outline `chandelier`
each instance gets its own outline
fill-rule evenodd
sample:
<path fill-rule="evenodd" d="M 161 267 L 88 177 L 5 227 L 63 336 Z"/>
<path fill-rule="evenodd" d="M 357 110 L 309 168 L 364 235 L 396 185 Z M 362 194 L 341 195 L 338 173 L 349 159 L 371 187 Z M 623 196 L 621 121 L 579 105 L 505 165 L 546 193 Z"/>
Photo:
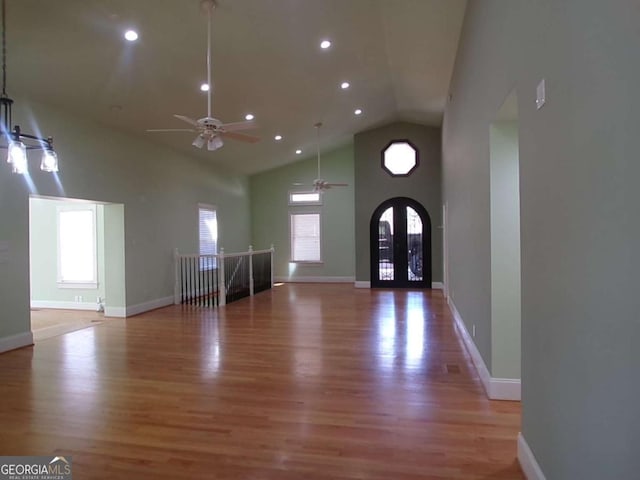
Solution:
<path fill-rule="evenodd" d="M 7 161 L 12 167 L 12 171 L 17 174 L 28 174 L 28 163 L 27 150 L 37 150 L 42 152 L 40 169 L 46 172 L 58 172 L 57 154 L 54 150 L 52 137 L 41 137 L 25 133 L 17 125 L 12 125 L 12 108 L 13 100 L 6 94 L 6 54 L 7 50 L 6 43 L 6 0 L 2 0 L 2 92 L 0 96 L 0 125 L 1 129 L 0 142 L 0 149 L 7 149 Z"/>

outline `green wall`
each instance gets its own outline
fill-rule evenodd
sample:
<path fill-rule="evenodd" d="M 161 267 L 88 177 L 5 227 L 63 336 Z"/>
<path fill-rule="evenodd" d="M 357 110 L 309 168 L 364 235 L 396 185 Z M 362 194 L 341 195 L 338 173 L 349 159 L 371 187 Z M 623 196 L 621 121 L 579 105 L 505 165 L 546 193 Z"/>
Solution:
<path fill-rule="evenodd" d="M 370 281 L 370 219 L 375 209 L 387 199 L 400 196 L 411 198 L 421 203 L 430 214 L 432 229 L 432 282 L 442 282 L 442 228 L 442 208 L 441 185 L 441 132 L 439 128 L 425 126 L 402 122 L 398 122 L 382 127 L 356 134 L 354 138 L 356 187 L 355 192 L 356 237 L 356 281 Z M 408 139 L 419 151 L 421 165 L 407 177 L 393 177 L 381 168 L 381 152 L 392 140 Z"/>
<path fill-rule="evenodd" d="M 62 304 L 57 308 L 65 308 L 64 303 L 91 303 L 94 310 L 97 306 L 97 297 L 105 298 L 105 290 L 104 211 L 103 205 L 46 199 L 42 198 L 30 198 L 30 294 L 32 302 L 45 302 L 51 305 L 52 309 L 56 303 Z M 81 209 L 89 206 L 95 208 L 96 214 L 96 236 L 97 246 L 96 250 L 98 283 L 96 288 L 59 288 L 57 283 L 58 271 L 58 240 L 57 219 L 59 207 L 68 210 L 76 208 Z M 76 296 L 82 296 L 82 300 L 76 300 Z"/>
<path fill-rule="evenodd" d="M 499 121 L 492 124 L 490 128 L 490 166 L 491 250 L 491 330 L 492 338 L 491 373 L 492 377 L 500 378 L 521 379 L 521 288 L 519 175 L 518 160 L 518 123 L 513 121 Z"/>
<path fill-rule="evenodd" d="M 105 316 L 117 315 L 118 310 L 126 307 L 125 237 L 124 222 L 124 204 L 106 204 L 103 206 L 104 214 L 104 243 L 105 259 L 104 272 L 105 294 Z"/>
<path fill-rule="evenodd" d="M 14 177 L 3 159 L 0 163 L 0 313 L 0 347 L 3 339 L 11 345 L 12 339 L 18 335 L 23 335 L 30 330 L 29 295 L 29 267 L 28 238 L 29 206 L 27 193 L 23 181 Z"/>
<path fill-rule="evenodd" d="M 29 246 L 28 207 L 30 194 L 52 197 L 65 197 L 120 204 L 124 206 L 124 244 L 126 291 L 117 294 L 130 307 L 142 307 L 173 298 L 173 249 L 177 248 L 184 252 L 196 252 L 198 245 L 198 202 L 217 205 L 223 246 L 228 251 L 245 250 L 250 241 L 248 178 L 222 171 L 215 166 L 215 155 L 224 155 L 224 149 L 212 154 L 210 162 L 198 160 L 154 144 L 153 138 L 135 137 L 92 123 L 89 119 L 76 117 L 50 107 L 30 102 L 25 98 L 15 98 L 14 123 L 29 126 L 35 118 L 41 131 L 54 136 L 60 161 L 59 184 L 55 176 L 38 171 L 38 159 L 31 157 L 29 178 L 13 175 L 7 165 L 0 165 L 0 248 L 0 306 L 0 340 L 29 331 Z"/>
<path fill-rule="evenodd" d="M 252 242 L 254 249 L 267 249 L 273 244 L 275 248 L 274 265 L 274 276 L 281 279 L 297 281 L 319 279 L 346 281 L 353 281 L 355 272 L 354 209 L 353 191 L 354 187 L 353 154 L 353 147 L 350 145 L 321 155 L 321 174 L 324 179 L 331 182 L 348 183 L 349 187 L 335 187 L 323 194 L 323 205 L 319 207 L 294 207 L 288 205 L 288 192 L 305 188 L 293 186 L 294 183 L 312 183 L 317 176 L 317 157 L 308 158 L 292 164 L 255 175 L 250 176 L 252 224 Z M 289 230 L 289 211 L 321 210 L 321 249 L 324 263 L 317 265 L 290 264 Z"/>
<path fill-rule="evenodd" d="M 518 98 L 521 228 L 522 353 L 522 434 L 548 480 L 578 479 L 588 480 L 636 478 L 640 465 L 637 447 L 640 436 L 640 422 L 636 421 L 640 385 L 636 380 L 640 355 L 637 345 L 640 332 L 637 272 L 640 266 L 640 215 L 639 163 L 640 97 L 635 90 L 640 83 L 638 4 L 637 0 L 536 0 L 485 0 L 468 4 L 443 125 L 443 185 L 448 218 L 447 241 L 449 290 L 465 324 L 477 326 L 475 342 L 487 365 L 491 364 L 491 268 L 489 127 L 506 96 L 515 89 Z M 535 109 L 536 87 L 542 78 L 546 79 L 547 102 L 540 110 Z"/>

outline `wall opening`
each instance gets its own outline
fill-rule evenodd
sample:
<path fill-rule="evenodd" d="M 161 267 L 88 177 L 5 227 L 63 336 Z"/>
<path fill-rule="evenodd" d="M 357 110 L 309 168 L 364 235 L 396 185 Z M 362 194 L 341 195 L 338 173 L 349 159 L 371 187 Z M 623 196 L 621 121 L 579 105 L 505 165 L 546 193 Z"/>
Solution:
<path fill-rule="evenodd" d="M 87 200 L 31 196 L 29 202 L 29 233 L 31 327 L 35 341 L 93 325 L 103 320 L 105 316 L 124 317 L 125 310 L 124 205 L 103 203 Z"/>
<path fill-rule="evenodd" d="M 504 102 L 490 128 L 490 203 L 491 225 L 491 324 L 492 340 L 491 376 L 495 378 L 521 379 L 521 287 L 520 222 L 519 144 L 518 125 L 518 109 L 516 93 L 512 92 Z"/>

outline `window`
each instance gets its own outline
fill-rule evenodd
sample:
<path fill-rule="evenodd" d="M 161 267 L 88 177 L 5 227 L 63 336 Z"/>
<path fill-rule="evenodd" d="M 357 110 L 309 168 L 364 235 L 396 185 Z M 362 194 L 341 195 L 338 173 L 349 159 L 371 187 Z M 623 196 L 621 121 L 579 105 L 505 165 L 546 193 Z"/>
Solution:
<path fill-rule="evenodd" d="M 322 205 L 322 198 L 320 192 L 315 192 L 310 191 L 306 192 L 289 192 L 289 205 Z"/>
<path fill-rule="evenodd" d="M 418 150 L 407 140 L 396 140 L 387 145 L 382 154 L 382 166 L 391 176 L 409 176 L 415 168 L 419 165 Z"/>
<path fill-rule="evenodd" d="M 320 213 L 290 213 L 290 226 L 291 262 L 321 262 L 320 241 Z"/>
<path fill-rule="evenodd" d="M 58 210 L 58 285 L 61 288 L 97 288 L 97 266 L 96 217 L 96 205 L 88 205 L 87 206 L 70 208 L 62 207 Z"/>
<path fill-rule="evenodd" d="M 215 207 L 210 206 L 200 205 L 199 208 L 199 255 L 217 255 L 218 229 L 216 211 Z M 201 259 L 201 270 L 215 268 L 216 266 L 216 258 L 211 259 Z"/>

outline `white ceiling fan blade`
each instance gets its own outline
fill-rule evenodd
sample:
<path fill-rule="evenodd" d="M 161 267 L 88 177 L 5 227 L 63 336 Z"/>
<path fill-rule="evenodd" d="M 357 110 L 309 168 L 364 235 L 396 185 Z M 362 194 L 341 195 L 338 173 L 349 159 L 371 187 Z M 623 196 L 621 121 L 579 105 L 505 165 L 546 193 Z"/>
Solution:
<path fill-rule="evenodd" d="M 146 132 L 193 132 L 198 130 L 192 129 L 147 129 Z"/>
<path fill-rule="evenodd" d="M 259 139 L 261 138 L 253 136 L 245 134 L 233 132 L 220 132 L 220 134 L 228 138 L 245 142 L 251 143 L 255 143 L 261 140 Z"/>
<path fill-rule="evenodd" d="M 194 126 L 198 127 L 200 126 L 197 121 L 188 117 L 181 115 L 174 114 L 173 116 L 176 118 L 181 120 Z"/>
<path fill-rule="evenodd" d="M 350 185 L 346 183 L 345 183 L 324 183 L 325 186 L 330 187 L 345 187 Z"/>
<path fill-rule="evenodd" d="M 254 129 L 258 127 L 254 121 L 242 121 L 240 122 L 236 122 L 223 124 L 218 128 L 225 132 L 231 132 L 236 131 Z"/>

